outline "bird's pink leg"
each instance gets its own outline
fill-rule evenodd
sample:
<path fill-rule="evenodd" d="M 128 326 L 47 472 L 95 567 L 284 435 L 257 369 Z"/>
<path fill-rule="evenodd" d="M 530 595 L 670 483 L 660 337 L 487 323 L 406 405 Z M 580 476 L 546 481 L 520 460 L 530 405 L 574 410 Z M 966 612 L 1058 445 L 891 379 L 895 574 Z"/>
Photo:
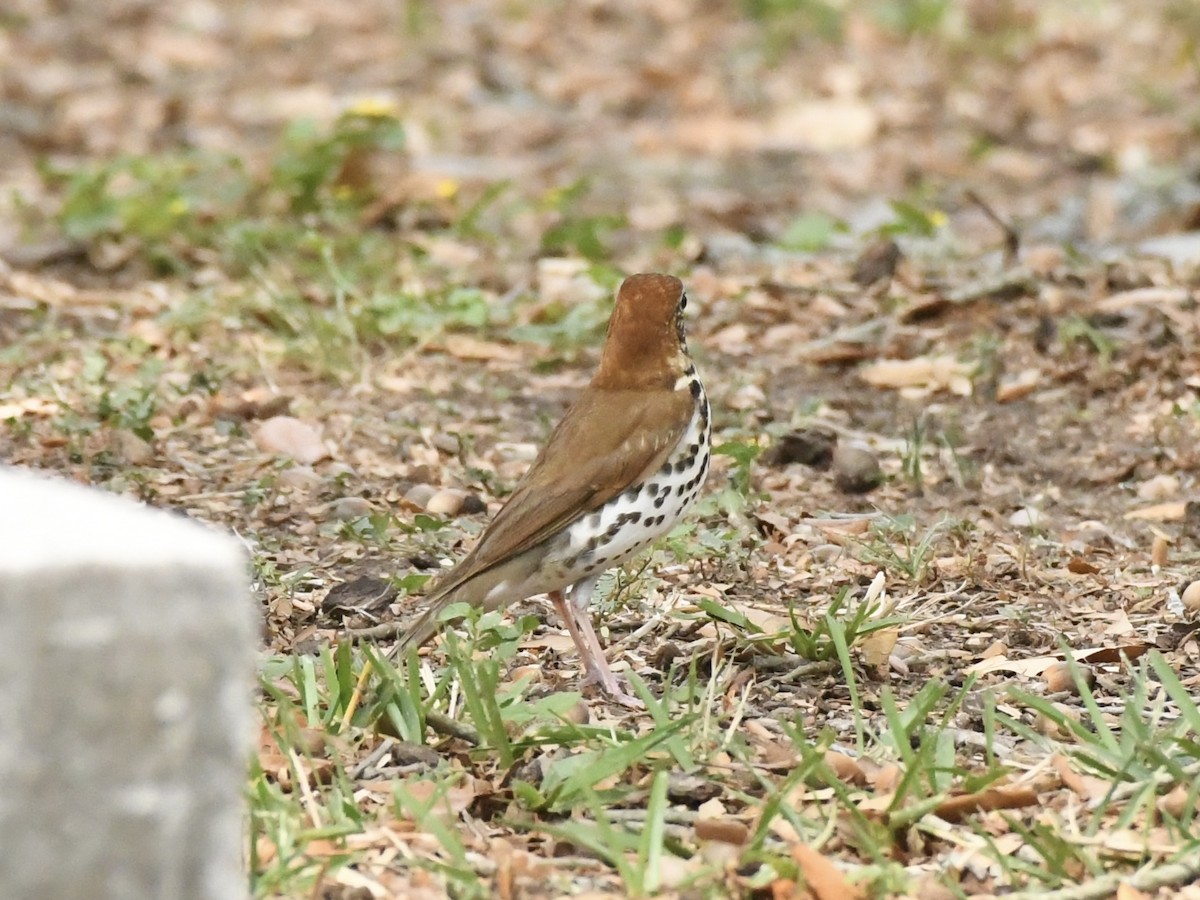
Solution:
<path fill-rule="evenodd" d="M 645 709 L 644 704 L 625 690 L 608 664 L 602 648 L 587 614 L 587 602 L 590 597 L 592 585 L 581 584 L 574 589 L 569 603 L 564 599 L 561 590 L 549 593 L 551 600 L 573 639 L 585 668 L 584 685 L 596 683 L 616 702 L 631 709 Z M 585 588 L 577 598 L 581 586 Z"/>

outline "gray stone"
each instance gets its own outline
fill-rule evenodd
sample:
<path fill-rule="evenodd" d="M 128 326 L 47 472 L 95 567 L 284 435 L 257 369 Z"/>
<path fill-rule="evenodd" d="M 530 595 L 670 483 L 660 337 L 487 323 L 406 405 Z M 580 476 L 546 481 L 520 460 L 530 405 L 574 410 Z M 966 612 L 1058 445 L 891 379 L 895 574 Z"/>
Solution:
<path fill-rule="evenodd" d="M 0 466 L 0 849 L 0 898 L 104 899 L 191 898 L 225 900 L 247 896 L 247 879 L 243 862 L 243 794 L 252 727 L 250 695 L 255 641 L 255 615 L 248 591 L 244 554 L 237 542 L 183 518 L 66 482 Z"/>

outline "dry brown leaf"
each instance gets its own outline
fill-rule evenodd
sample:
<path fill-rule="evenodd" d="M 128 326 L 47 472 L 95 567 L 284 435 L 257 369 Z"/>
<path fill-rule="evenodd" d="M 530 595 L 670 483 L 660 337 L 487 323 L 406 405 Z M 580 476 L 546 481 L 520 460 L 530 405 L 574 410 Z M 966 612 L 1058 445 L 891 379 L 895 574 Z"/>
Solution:
<path fill-rule="evenodd" d="M 1042 675 L 1048 667 L 1065 659 L 1065 654 L 1054 654 L 1015 660 L 1002 656 L 982 660 L 967 667 L 966 672 L 973 674 L 985 674 L 997 671 L 1004 671 L 1031 677 Z M 1081 663 L 1103 664 L 1120 662 L 1124 658 L 1135 660 L 1149 650 L 1149 645 L 1144 642 L 1137 641 L 1123 644 L 1119 646 L 1086 648 L 1073 653 L 1074 660 Z"/>
<path fill-rule="evenodd" d="M 1006 403 L 1023 398 L 1034 392 L 1039 385 L 1041 374 L 1039 370 L 1031 368 L 1022 371 L 1016 377 L 1004 380 L 996 387 L 996 400 L 1000 403 Z"/>
<path fill-rule="evenodd" d="M 744 823 L 728 818 L 698 818 L 694 824 L 694 830 L 696 838 L 703 841 L 716 841 L 739 846 L 743 845 L 749 837 L 749 829 Z"/>
<path fill-rule="evenodd" d="M 989 659 L 1006 656 L 1008 650 L 1008 646 L 1004 641 L 996 640 L 980 653 L 980 659 Z"/>
<path fill-rule="evenodd" d="M 13 402 L 0 404 L 0 421 L 11 419 L 18 419 L 26 415 L 41 417 L 47 417 L 58 413 L 60 406 L 59 402 L 38 397 L 31 397 Z"/>
<path fill-rule="evenodd" d="M 904 772 L 896 763 L 890 763 L 881 767 L 870 780 L 873 787 L 879 794 L 891 794 L 897 787 Z"/>
<path fill-rule="evenodd" d="M 867 784 L 867 776 L 859 762 L 848 755 L 831 750 L 826 750 L 824 754 L 824 761 L 832 769 L 839 780 L 857 786 L 861 786 Z"/>
<path fill-rule="evenodd" d="M 977 792 L 950 797 L 936 808 L 936 814 L 947 822 L 956 823 L 975 812 L 987 812 L 1004 809 L 1015 809 L 1031 807 L 1038 803 L 1038 795 L 1032 788 L 1025 786 L 1000 786 Z"/>
<path fill-rule="evenodd" d="M 899 638 L 899 627 L 890 627 L 878 629 L 869 633 L 860 643 L 861 656 L 865 665 L 878 669 L 885 669 Z"/>
<path fill-rule="evenodd" d="M 792 854 L 799 867 L 805 883 L 818 900 L 862 900 L 864 895 L 860 888 L 849 883 L 839 869 L 826 857 L 806 844 L 798 844 L 792 847 Z"/>
<path fill-rule="evenodd" d="M 904 390 L 915 389 L 921 392 L 947 391 L 962 396 L 969 396 L 971 392 L 970 367 L 949 355 L 942 355 L 901 360 L 883 360 L 863 366 L 858 372 L 862 380 L 875 387 Z"/>
<path fill-rule="evenodd" d="M 1162 521 L 1181 521 L 1186 517 L 1186 501 L 1173 501 L 1155 504 L 1130 511 L 1124 514 L 1124 519 L 1129 520 Z"/>
<path fill-rule="evenodd" d="M 467 775 L 462 782 L 445 789 L 435 808 L 441 813 L 456 816 L 466 810 L 476 798 L 475 780 Z M 403 783 L 404 789 L 422 804 L 429 804 L 436 794 L 443 790 L 442 785 L 427 779 L 407 780 Z"/>
<path fill-rule="evenodd" d="M 463 334 L 451 334 L 446 336 L 442 344 L 446 353 L 459 359 L 486 361 L 521 362 L 527 355 L 518 347 L 484 340 Z"/>
<path fill-rule="evenodd" d="M 1074 556 L 1069 560 L 1066 568 L 1072 573 L 1083 575 L 1096 574 L 1101 571 L 1098 567 L 1078 556 Z"/>
<path fill-rule="evenodd" d="M 1055 754 L 1051 759 L 1052 764 L 1063 784 L 1081 798 L 1090 802 L 1106 795 L 1111 788 L 1111 783 L 1101 779 L 1076 772 L 1071 766 L 1069 759 L 1061 754 Z"/>
<path fill-rule="evenodd" d="M 1156 807 L 1160 812 L 1178 819 L 1186 813 L 1190 791 L 1189 786 L 1181 783 L 1176 785 L 1173 789 L 1156 800 Z"/>

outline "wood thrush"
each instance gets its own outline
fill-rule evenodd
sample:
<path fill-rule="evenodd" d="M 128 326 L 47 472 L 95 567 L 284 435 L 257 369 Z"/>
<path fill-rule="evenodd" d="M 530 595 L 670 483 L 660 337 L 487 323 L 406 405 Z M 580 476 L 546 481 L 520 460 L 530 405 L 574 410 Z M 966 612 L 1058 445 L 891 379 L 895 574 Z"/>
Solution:
<path fill-rule="evenodd" d="M 614 699 L 627 705 L 640 705 L 622 687 L 607 662 L 588 615 L 588 604 L 600 574 L 624 563 L 671 529 L 696 499 L 707 474 L 710 457 L 710 410 L 704 388 L 687 351 L 683 315 L 687 298 L 677 277 L 644 273 L 627 278 L 620 287 L 596 374 L 554 431 L 537 459 L 471 550 L 429 593 L 429 607 L 397 644 L 396 651 L 428 641 L 440 627 L 439 612 L 458 601 L 491 610 L 540 593 L 548 594 L 575 642 L 586 670 L 584 684 L 597 683 Z"/>

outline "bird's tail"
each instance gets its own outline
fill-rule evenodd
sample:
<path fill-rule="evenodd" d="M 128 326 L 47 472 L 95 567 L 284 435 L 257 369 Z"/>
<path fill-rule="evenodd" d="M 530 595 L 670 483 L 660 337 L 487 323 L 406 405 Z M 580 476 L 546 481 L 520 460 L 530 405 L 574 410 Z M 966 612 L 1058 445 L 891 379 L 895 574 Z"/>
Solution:
<path fill-rule="evenodd" d="M 447 598 L 443 597 L 438 599 L 425 610 L 401 637 L 389 652 L 389 657 L 396 658 L 402 657 L 409 647 L 420 647 L 430 640 L 437 632 L 441 624 L 438 620 L 438 616 L 448 603 Z"/>

